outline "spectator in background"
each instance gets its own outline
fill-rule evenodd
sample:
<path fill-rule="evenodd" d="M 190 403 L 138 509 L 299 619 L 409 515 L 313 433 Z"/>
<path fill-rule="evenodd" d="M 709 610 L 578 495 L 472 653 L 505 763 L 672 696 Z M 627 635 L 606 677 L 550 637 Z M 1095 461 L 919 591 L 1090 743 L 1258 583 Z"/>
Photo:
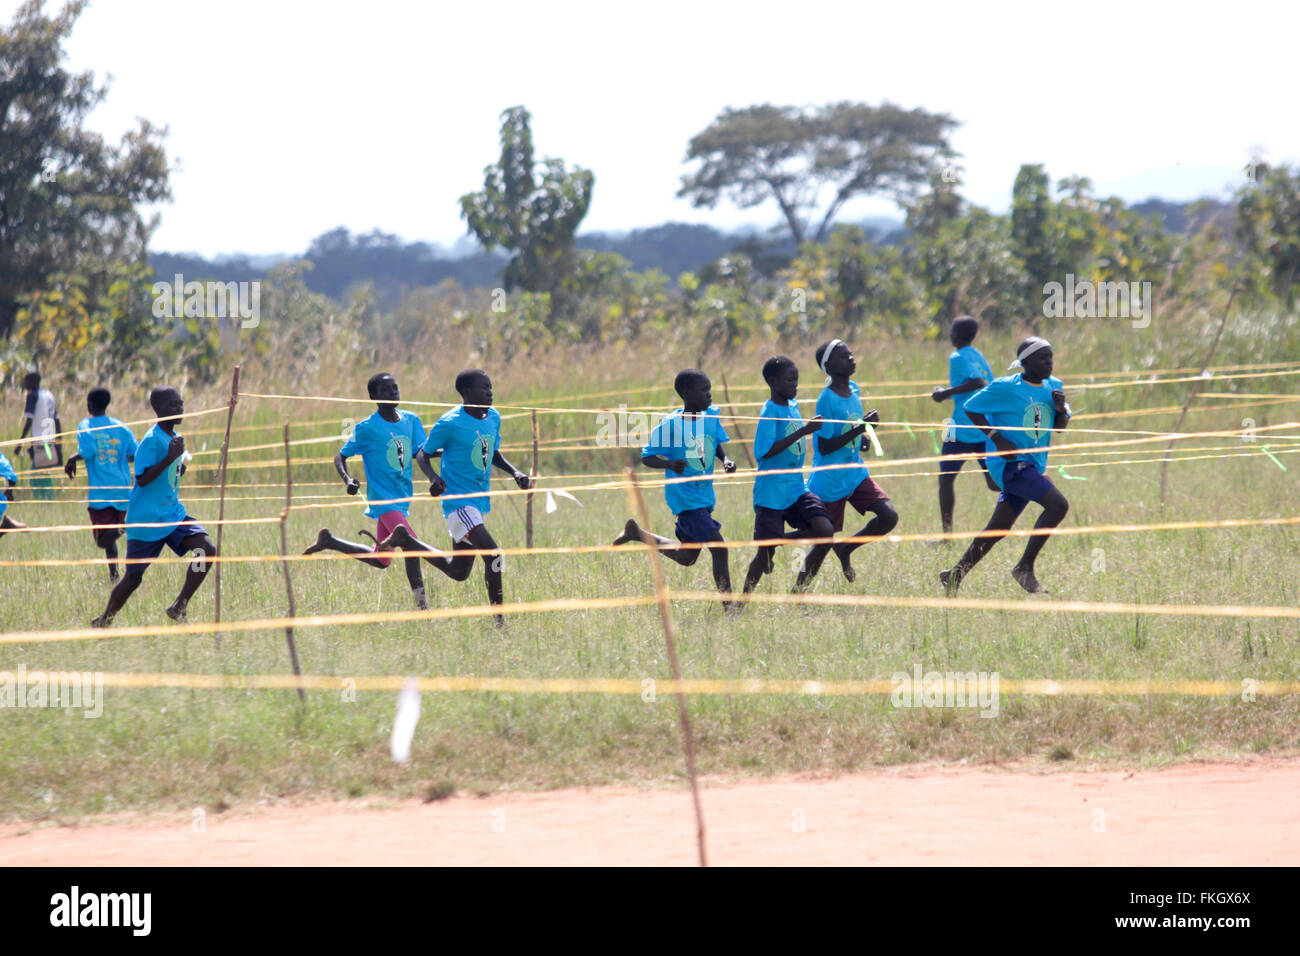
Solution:
<path fill-rule="evenodd" d="M 52 469 L 61 467 L 63 463 L 62 439 L 57 437 L 62 431 L 54 396 L 49 390 L 40 388 L 41 375 L 33 370 L 24 377 L 24 387 L 27 393 L 26 397 L 23 428 L 20 438 L 31 436 L 35 439 L 27 448 L 33 470 Z M 49 499 L 54 496 L 54 479 L 52 473 L 32 480 L 35 498 Z"/>

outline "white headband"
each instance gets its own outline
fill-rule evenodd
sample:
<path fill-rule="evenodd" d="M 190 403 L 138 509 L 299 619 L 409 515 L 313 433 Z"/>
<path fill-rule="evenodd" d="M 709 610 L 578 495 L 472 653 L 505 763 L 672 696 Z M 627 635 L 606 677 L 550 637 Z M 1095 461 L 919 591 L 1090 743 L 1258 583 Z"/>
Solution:
<path fill-rule="evenodd" d="M 1022 361 L 1033 353 L 1046 347 L 1050 347 L 1050 342 L 1045 339 L 1039 338 L 1030 344 L 1025 346 L 1017 355 L 1015 360 L 1008 368 L 1009 370 L 1013 369 L 1022 368 Z"/>
<path fill-rule="evenodd" d="M 845 343 L 838 339 L 833 339 L 826 348 L 819 364 L 822 371 L 828 374 L 826 364 L 835 348 Z"/>

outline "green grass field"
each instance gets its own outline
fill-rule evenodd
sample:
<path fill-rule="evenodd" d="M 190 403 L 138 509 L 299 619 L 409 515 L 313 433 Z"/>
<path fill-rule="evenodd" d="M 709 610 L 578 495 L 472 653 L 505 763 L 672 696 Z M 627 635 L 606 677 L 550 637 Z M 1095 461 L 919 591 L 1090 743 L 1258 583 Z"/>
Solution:
<path fill-rule="evenodd" d="M 305 709 L 291 690 L 107 689 L 101 718 L 47 708 L 0 710 L 0 817 L 38 819 L 141 808 L 209 807 L 304 796 L 437 795 L 451 787 L 481 790 L 627 782 L 658 786 L 684 776 L 675 705 L 668 696 L 426 694 L 410 764 L 396 766 L 387 753 L 396 694 L 344 691 L 344 677 L 375 675 L 668 678 L 669 668 L 657 609 L 645 607 L 516 616 L 500 631 L 485 618 L 297 630 L 304 672 L 338 676 L 338 692 L 311 692 Z M 899 670 L 984 671 L 1011 678 L 1298 679 L 1296 621 L 873 608 L 753 607 L 733 618 L 711 603 L 674 605 L 685 677 L 886 678 Z M 716 696 L 689 699 L 701 772 L 722 775 L 831 771 L 922 760 L 1065 759 L 1143 763 L 1254 752 L 1293 753 L 1300 742 L 1300 702 L 1294 697 L 1004 698 L 995 720 L 968 709 L 894 709 L 888 697 Z M 1296 606 L 1300 528 L 1287 526 L 1059 536 L 1046 546 L 1038 569 L 1051 599 Z M 1162 441 L 1122 455 L 1052 457 L 1086 482 L 1052 475 L 1073 504 L 1065 527 L 1293 515 L 1299 459 L 1282 455 L 1286 473 L 1264 454 L 1172 462 L 1165 508 L 1161 509 L 1158 463 L 1082 464 L 1157 457 Z M 0 645 L 0 669 L 267 674 L 289 671 L 283 631 L 226 635 L 218 649 L 208 634 Z M 617 553 L 508 557 L 505 582 L 507 601 L 639 595 L 653 591 L 646 554 L 629 548 Z M 0 631 L 80 627 L 101 611 L 108 587 L 103 567 L 3 568 Z M 293 563 L 298 614 L 405 611 L 413 607 L 400 565 L 380 572 L 347 560 Z M 964 544 L 874 543 L 857 552 L 858 581 L 850 586 L 830 559 L 815 584 L 816 593 L 939 596 L 937 576 Z M 537 545 L 607 544 L 630 514 L 622 489 L 585 491 L 550 516 L 537 507 Z M 663 370 L 695 362 L 667 351 L 635 376 L 604 368 L 583 379 L 521 371 L 519 389 L 498 373 L 498 404 L 671 381 Z M 287 611 L 280 564 L 227 564 L 222 615 L 228 620 L 281 616 Z M 1148 361 L 1119 339 L 1076 349 L 1058 343 L 1057 373 L 1070 388 L 1085 371 L 1194 364 L 1195 341 Z M 899 533 L 937 532 L 935 478 L 896 476 L 935 466 L 871 464 L 900 513 Z M 942 379 L 944 347 L 934 342 L 859 357 L 860 379 Z M 277 516 L 283 495 L 278 468 L 233 469 L 228 518 Z M 1077 415 L 1180 405 L 1189 384 L 1075 392 Z M 2 560 L 95 557 L 89 532 L 7 535 L 0 544 Z M 116 626 L 159 625 L 181 581 L 182 565 L 153 567 Z M 372 525 L 355 499 L 343 507 L 294 509 L 288 527 L 291 552 L 304 548 L 323 524 L 348 537 Z M 1008 575 L 1024 542 L 1002 542 L 968 580 L 961 596 L 1041 600 L 1024 595 Z M 1296 419 L 1300 404 L 1193 411 L 1184 430 L 1240 429 L 1246 415 L 1262 426 Z M 67 490 L 58 504 L 19 499 L 9 513 L 30 525 L 87 522 L 79 495 Z M 731 540 L 751 537 L 750 483 L 718 483 L 718 516 Z M 544 453 L 543 474 L 617 472 L 627 451 Z M 994 500 L 969 467 L 957 485 L 956 527 L 970 533 L 983 525 Z M 223 546 L 227 556 L 279 553 L 278 525 L 228 525 Z M 425 566 L 432 607 L 482 604 L 481 567 L 462 585 Z M 323 465 L 295 470 L 299 504 L 347 502 Z M 181 496 L 200 520 L 216 518 L 216 501 L 209 467 L 192 468 Z M 524 544 L 522 498 L 497 502 L 488 525 L 505 547 Z M 885 420 L 934 421 L 946 414 L 924 398 L 877 403 Z M 1080 427 L 1168 430 L 1177 413 L 1075 420 Z M 446 529 L 434 501 L 414 504 L 411 524 L 424 539 L 446 547 Z M 756 400 L 757 363 L 746 356 L 727 364 L 736 402 Z M 932 454 L 929 432 L 883 434 L 890 459 Z M 690 570 L 666 564 L 669 586 L 700 591 L 713 587 L 706 558 Z M 1221 437 L 1180 442 L 1204 456 L 1257 451 L 1261 443 Z M 1286 360 L 1287 353 L 1258 356 L 1248 337 L 1229 339 L 1217 363 Z M 1290 394 L 1293 377 L 1216 383 L 1215 390 Z M 278 423 L 288 404 L 243 402 L 235 424 Z M 593 433 L 589 418 L 545 415 L 543 438 Z M 447 401 L 448 387 L 413 374 L 402 382 L 404 397 Z M 796 558 L 787 546 L 762 591 L 788 591 Z M 810 409 L 822 383 L 800 343 L 803 408 Z M 671 535 L 673 523 L 658 489 L 646 490 L 655 531 Z M 190 621 L 212 620 L 212 578 L 190 607 Z M 291 412 L 298 420 L 327 420 L 337 408 L 300 402 Z M 236 433 L 235 445 L 278 441 L 278 429 Z M 1011 337 L 978 342 L 998 369 Z M 523 444 L 529 429 L 526 418 L 508 420 L 506 443 Z M 730 570 L 737 588 L 752 553 L 733 551 Z M 628 402 L 665 405 L 673 398 L 665 386 Z M 191 410 L 221 404 L 219 388 L 189 400 Z M 328 457 L 337 447 L 329 444 L 295 448 L 298 457 Z M 273 449 L 243 452 L 235 461 L 274 460 Z M 339 431 L 327 424 L 295 430 L 295 438 Z M 249 375 L 244 390 L 282 390 Z M 221 416 L 209 416 L 180 430 L 217 427 Z M 123 419 L 144 417 L 140 408 L 116 407 Z M 321 387 L 323 393 L 354 394 L 362 388 Z M 929 390 L 891 386 L 886 395 Z"/>

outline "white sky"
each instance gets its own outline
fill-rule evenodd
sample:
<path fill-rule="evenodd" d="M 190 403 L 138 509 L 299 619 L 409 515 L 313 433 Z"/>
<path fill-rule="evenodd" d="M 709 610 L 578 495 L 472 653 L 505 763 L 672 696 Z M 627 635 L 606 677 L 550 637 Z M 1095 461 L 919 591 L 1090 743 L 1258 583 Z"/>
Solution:
<path fill-rule="evenodd" d="M 726 2 L 583 3 L 549 0 L 522 3 L 242 0 L 96 0 L 80 20 L 67 47 L 69 67 L 113 76 L 108 98 L 91 116 L 91 126 L 115 139 L 140 115 L 170 127 L 167 152 L 181 163 L 152 248 L 201 254 L 299 252 L 317 235 L 338 225 L 448 244 L 465 234 L 456 199 L 481 185 L 483 167 L 497 158 L 498 113 L 519 103 L 531 110 L 536 151 L 595 171 L 594 200 L 582 230 L 623 230 L 677 220 L 730 226 L 776 221 L 776 208 L 696 210 L 675 196 L 688 140 L 727 106 L 882 100 L 949 113 L 962 123 L 954 136 L 971 201 L 1002 211 L 1021 162 L 1044 162 L 1053 178 L 1086 174 L 1102 194 L 1179 199 L 1228 194 L 1254 150 L 1273 162 L 1300 158 L 1295 50 L 1300 4 L 1008 3 Z M 892 204 L 868 200 L 849 206 L 842 218 L 897 214 Z M 0 19 L 8 23 L 18 3 L 0 0 Z"/>

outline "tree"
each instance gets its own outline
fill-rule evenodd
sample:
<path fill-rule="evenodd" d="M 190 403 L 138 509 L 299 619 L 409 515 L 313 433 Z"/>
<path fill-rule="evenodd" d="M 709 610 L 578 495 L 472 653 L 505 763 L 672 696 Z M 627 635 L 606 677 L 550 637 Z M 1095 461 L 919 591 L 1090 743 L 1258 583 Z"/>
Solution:
<path fill-rule="evenodd" d="M 82 126 L 87 115 L 107 94 L 90 72 L 71 74 L 62 67 L 63 45 L 86 2 L 73 0 L 54 18 L 44 15 L 42 0 L 27 0 L 0 34 L 0 336 L 9 336 L 22 298 L 41 291 L 55 273 L 77 272 L 89 278 L 88 300 L 107 294 L 116 262 L 144 262 L 148 236 L 157 221 L 145 222 L 135 206 L 170 199 L 169 172 L 161 141 L 167 132 L 143 120 L 114 147 Z"/>
<path fill-rule="evenodd" d="M 1030 297 L 1038 295 L 1046 283 L 1053 281 L 1064 281 L 1064 275 L 1058 275 L 1056 250 L 1053 249 L 1052 236 L 1053 205 L 1050 192 L 1050 180 L 1043 166 L 1039 164 L 1025 164 L 1020 167 L 1013 186 L 1011 221 L 1011 238 L 1014 251 L 1023 264 L 1028 277 Z"/>
<path fill-rule="evenodd" d="M 528 110 L 519 105 L 502 113 L 500 161 L 485 168 L 483 190 L 460 197 L 461 209 L 469 229 L 488 252 L 498 246 L 516 252 L 503 271 L 507 289 L 520 288 L 531 293 L 557 293 L 577 269 L 577 256 L 574 235 L 589 207 L 594 180 L 593 174 L 579 166 L 568 172 L 560 159 L 543 160 L 540 182 L 536 174 Z"/>
<path fill-rule="evenodd" d="M 1270 167 L 1262 163 L 1252 164 L 1254 174 L 1251 183 L 1239 191 L 1237 204 L 1238 214 L 1237 237 L 1247 248 L 1255 276 L 1262 279 L 1261 287 L 1266 288 L 1289 308 L 1294 304 L 1300 281 L 1300 167 L 1293 169 L 1285 165 Z"/>
<path fill-rule="evenodd" d="M 725 197 L 744 209 L 772 200 L 778 204 L 796 247 L 809 238 L 822 243 L 845 203 L 859 196 L 881 194 L 903 203 L 912 198 L 945 161 L 954 157 L 947 136 L 957 123 L 947 115 L 904 109 L 888 103 L 879 106 L 842 102 L 815 108 L 763 105 L 726 110 L 689 142 L 686 162 L 700 162 L 697 170 L 684 175 L 678 197 L 689 198 L 696 207 L 712 208 Z M 830 197 L 814 230 L 813 221 L 826 191 Z"/>

